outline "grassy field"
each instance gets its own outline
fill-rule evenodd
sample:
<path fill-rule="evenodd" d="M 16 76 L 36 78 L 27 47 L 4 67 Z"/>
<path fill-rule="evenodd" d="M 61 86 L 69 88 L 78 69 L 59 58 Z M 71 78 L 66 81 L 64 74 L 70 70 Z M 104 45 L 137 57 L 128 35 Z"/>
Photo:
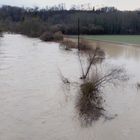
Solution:
<path fill-rule="evenodd" d="M 104 41 L 113 42 L 120 43 L 135 44 L 140 44 L 140 35 L 85 35 L 81 37 L 83 37 L 83 38 L 91 40 L 97 40 Z"/>

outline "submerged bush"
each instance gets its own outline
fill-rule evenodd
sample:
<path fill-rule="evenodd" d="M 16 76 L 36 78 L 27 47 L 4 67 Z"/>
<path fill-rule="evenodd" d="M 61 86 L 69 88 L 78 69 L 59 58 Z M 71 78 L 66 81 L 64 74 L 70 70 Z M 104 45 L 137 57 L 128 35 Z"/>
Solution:
<path fill-rule="evenodd" d="M 91 81 L 86 81 L 88 82 L 84 82 L 81 86 L 80 90 L 80 94 L 79 99 L 77 103 L 77 109 L 78 107 L 80 117 L 85 121 L 87 125 L 91 124 L 93 120 L 98 120 L 101 116 L 103 114 L 103 110 L 104 110 L 102 107 L 102 99 L 100 95 L 99 97 L 99 91 L 95 84 Z"/>
<path fill-rule="evenodd" d="M 52 41 L 53 39 L 53 34 L 54 33 L 50 32 L 47 31 L 43 33 L 40 37 L 41 40 L 46 41 Z"/>
<path fill-rule="evenodd" d="M 137 89 L 140 89 L 140 83 L 137 83 Z"/>
<path fill-rule="evenodd" d="M 69 40 L 65 40 L 60 43 L 60 47 L 64 48 L 66 50 L 71 50 L 73 48 L 77 48 L 77 46 L 75 42 Z"/>
<path fill-rule="evenodd" d="M 63 35 L 61 31 L 55 32 L 55 33 L 47 31 L 43 33 L 40 37 L 41 40 L 46 41 L 59 41 L 63 40 Z"/>
<path fill-rule="evenodd" d="M 92 83 L 93 82 L 87 82 L 81 85 L 81 89 L 82 93 L 86 96 L 90 96 L 90 95 L 93 91 L 94 89 L 95 91 L 95 88 Z"/>
<path fill-rule="evenodd" d="M 93 49 L 92 48 L 92 46 L 88 41 L 81 39 L 79 43 L 79 49 L 85 51 Z"/>
<path fill-rule="evenodd" d="M 79 115 L 83 122 L 87 124 L 85 125 L 91 125 L 93 121 L 95 121 L 99 119 L 102 116 L 106 119 L 110 120 L 113 117 L 107 116 L 106 116 L 104 111 L 105 111 L 103 107 L 103 100 L 101 95 L 102 89 L 107 83 L 115 84 L 115 86 L 117 82 L 123 81 L 123 82 L 128 80 L 129 79 L 124 70 L 120 68 L 114 68 L 110 70 L 107 73 L 102 75 L 102 76 L 97 74 L 96 72 L 91 74 L 94 74 L 88 78 L 87 78 L 83 80 L 83 84 L 81 84 L 80 89 L 80 95 L 76 106 L 78 110 Z M 115 114 L 114 118 L 116 116 Z"/>
<path fill-rule="evenodd" d="M 55 32 L 53 36 L 53 38 L 55 41 L 59 41 L 63 40 L 63 35 L 61 31 L 57 31 L 59 32 Z"/>
<path fill-rule="evenodd" d="M 67 51 L 68 50 L 74 48 L 78 49 L 79 46 L 79 50 L 84 51 L 89 51 L 93 50 L 92 45 L 87 41 L 82 39 L 79 41 L 79 45 L 78 47 L 78 42 L 76 42 L 69 40 L 65 40 L 62 42 L 61 42 L 60 46 L 64 47 Z"/>
<path fill-rule="evenodd" d="M 0 28 L 0 37 L 2 37 L 2 30 Z"/>

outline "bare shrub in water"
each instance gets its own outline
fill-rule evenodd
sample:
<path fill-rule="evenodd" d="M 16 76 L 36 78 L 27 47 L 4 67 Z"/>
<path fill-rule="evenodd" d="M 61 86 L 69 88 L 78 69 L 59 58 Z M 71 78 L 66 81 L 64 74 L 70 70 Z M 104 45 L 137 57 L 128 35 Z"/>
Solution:
<path fill-rule="evenodd" d="M 61 31 L 55 32 L 55 33 L 47 31 L 48 32 L 44 32 L 40 37 L 41 40 L 46 41 L 59 41 L 63 40 L 63 35 Z"/>
<path fill-rule="evenodd" d="M 73 48 L 78 49 L 78 46 L 76 42 L 69 40 L 65 40 L 60 43 L 60 47 L 64 47 L 64 49 L 69 50 Z M 79 45 L 80 51 L 86 52 L 87 51 L 92 51 L 92 45 L 87 41 L 82 39 L 81 41 L 80 39 Z"/>
<path fill-rule="evenodd" d="M 2 30 L 0 28 L 0 37 L 2 37 Z"/>
<path fill-rule="evenodd" d="M 95 87 L 94 83 L 90 81 L 86 82 L 81 85 L 80 91 L 80 95 L 77 103 L 77 107 L 79 114 L 79 115 L 86 123 L 87 124 L 91 124 L 93 120 L 98 120 L 101 116 L 103 113 L 101 112 L 105 109 L 102 108 L 102 100 L 101 96 L 99 96 L 98 92 L 99 92 L 97 87 Z"/>
<path fill-rule="evenodd" d="M 53 39 L 56 41 L 62 41 L 63 39 L 63 35 L 61 31 L 57 31 L 59 32 L 55 32 L 53 36 Z"/>
<path fill-rule="evenodd" d="M 91 51 L 92 47 L 92 46 L 88 41 L 81 39 L 79 43 L 79 49 L 85 51 Z M 78 48 L 78 47 L 77 46 L 77 48 Z"/>
<path fill-rule="evenodd" d="M 48 32 L 44 32 L 40 37 L 41 40 L 46 41 L 52 41 L 53 39 L 53 34 L 54 33 L 50 32 L 46 31 Z"/>
<path fill-rule="evenodd" d="M 140 83 L 137 83 L 136 86 L 139 91 L 140 88 Z"/>
<path fill-rule="evenodd" d="M 100 92 L 101 94 L 101 87 L 102 87 L 107 83 L 113 83 L 113 81 L 120 80 L 125 80 L 127 79 L 123 69 L 117 68 L 112 69 L 102 76 L 97 75 L 97 73 L 98 69 L 93 76 L 90 75 L 92 71 L 91 72 L 92 67 L 96 66 L 97 63 L 102 62 L 105 58 L 105 52 L 97 46 L 98 47 L 94 48 L 86 41 L 80 41 L 79 46 L 75 45 L 77 44 L 73 42 L 68 40 L 66 40 L 60 43 L 61 46 L 65 46 L 63 47 L 68 50 L 72 48 L 78 48 L 78 56 L 82 71 L 82 75 L 81 80 L 82 78 L 82 83 L 80 86 L 80 91 L 79 98 L 77 102 L 76 107 L 78 111 L 80 117 L 86 124 L 87 125 L 91 125 L 92 123 L 92 121 L 96 121 L 97 120 L 102 116 L 104 116 L 104 111 L 105 111 L 102 105 L 102 100 L 103 102 Z M 81 52 L 86 54 L 88 62 L 87 68 L 83 67 L 81 56 L 80 57 Z"/>
<path fill-rule="evenodd" d="M 92 121 L 96 121 L 97 120 L 102 116 L 104 116 L 104 111 L 105 111 L 102 105 L 102 100 L 103 102 L 101 95 L 100 96 L 101 91 L 101 87 L 102 87 L 106 84 L 111 82 L 112 83 L 116 81 L 117 80 L 121 80 L 123 81 L 128 79 L 128 77 L 126 75 L 124 70 L 123 69 L 119 69 L 115 68 L 113 69 L 112 69 L 107 73 L 103 76 L 97 76 L 99 75 L 94 76 L 89 79 L 84 80 L 83 84 L 81 84 L 80 91 L 80 95 L 76 106 L 78 110 L 79 114 L 79 115 L 86 124 L 87 125 L 91 125 L 92 123 Z"/>
<path fill-rule="evenodd" d="M 89 63 L 87 69 L 86 69 L 84 74 L 83 72 L 81 79 L 86 79 L 89 73 L 92 66 L 92 65 L 96 65 L 96 63 L 101 62 L 104 60 L 105 56 L 105 54 L 103 50 L 98 47 L 94 48 L 96 49 L 92 49 L 92 53 L 87 53 L 89 54 L 88 59 Z M 81 60 L 80 62 L 82 69 L 83 69 L 81 62 L 82 64 Z M 79 58 L 80 60 L 80 56 L 79 54 Z M 81 70 L 83 71 L 85 70 Z"/>
<path fill-rule="evenodd" d="M 63 40 L 65 41 L 60 42 L 60 47 L 64 48 L 66 50 L 71 50 L 73 48 L 77 48 L 76 43 L 72 41 L 68 40 Z"/>

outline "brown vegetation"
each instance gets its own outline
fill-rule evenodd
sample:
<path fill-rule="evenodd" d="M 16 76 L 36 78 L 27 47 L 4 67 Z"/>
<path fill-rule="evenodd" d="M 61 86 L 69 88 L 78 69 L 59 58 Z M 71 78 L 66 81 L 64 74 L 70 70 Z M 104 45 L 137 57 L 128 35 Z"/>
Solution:
<path fill-rule="evenodd" d="M 110 83 L 114 83 L 117 80 L 121 80 L 123 81 L 128 79 L 128 77 L 126 75 L 124 70 L 123 69 L 119 69 L 115 68 L 113 69 L 112 69 L 107 73 L 102 76 L 97 75 L 97 73 L 96 73 L 88 79 L 84 80 L 83 83 L 82 85 L 81 83 L 80 93 L 79 100 L 78 98 L 77 106 L 76 106 L 78 110 L 79 114 L 79 115 L 86 124 L 87 125 L 91 125 L 92 123 L 92 121 L 96 121 L 97 120 L 102 116 L 105 116 L 103 117 L 108 118 L 104 115 L 104 111 L 105 111 L 102 104 L 103 101 L 101 95 L 101 88 L 106 84 L 112 82 Z"/>
<path fill-rule="evenodd" d="M 43 33 L 40 37 L 41 40 L 46 41 L 62 41 L 63 39 L 63 35 L 61 31 L 55 32 L 56 33 L 46 31 L 46 32 Z"/>
<path fill-rule="evenodd" d="M 127 80 L 127 76 L 125 74 L 124 70 L 120 68 L 116 68 L 112 69 L 106 73 L 101 76 L 100 74 L 100 77 L 97 73 L 98 69 L 97 70 L 96 64 L 101 63 L 105 58 L 105 53 L 98 45 L 95 47 L 92 46 L 89 42 L 84 40 L 80 40 L 79 45 L 80 46 L 77 45 L 78 43 L 68 40 L 65 40 L 59 45 L 67 50 L 74 48 L 78 49 L 78 56 L 81 67 L 82 72 L 82 76 L 81 77 L 82 83 L 80 86 L 80 93 L 76 106 L 77 109 L 80 117 L 82 120 L 82 124 L 83 122 L 87 125 L 91 125 L 92 123 L 92 121 L 96 121 L 97 120 L 102 116 L 104 116 L 106 118 L 111 118 L 104 115 L 104 111 L 105 111 L 102 104 L 103 101 L 101 95 L 101 89 L 104 85 L 108 83 L 112 83 L 117 80 Z M 86 58 L 88 63 L 86 68 L 84 67 L 84 63 L 82 62 L 83 58 L 82 58 L 81 53 L 83 56 L 83 52 L 86 56 Z M 96 68 L 96 71 L 92 71 L 92 68 Z"/>
<path fill-rule="evenodd" d="M 84 74 L 83 72 L 81 79 L 86 79 L 88 74 L 89 74 L 90 70 L 92 66 L 92 65 L 96 65 L 96 63 L 101 62 L 102 62 L 105 57 L 105 54 L 103 50 L 102 50 L 98 47 L 94 49 L 93 48 L 91 53 L 87 53 L 89 54 L 88 59 L 89 63 L 87 68 L 85 72 Z"/>
<path fill-rule="evenodd" d="M 51 32 L 44 32 L 40 37 L 41 40 L 46 41 L 52 41 L 53 39 L 53 33 Z"/>
<path fill-rule="evenodd" d="M 137 83 L 137 89 L 140 89 L 140 83 Z"/>
<path fill-rule="evenodd" d="M 68 39 L 66 39 L 64 40 L 60 43 L 61 48 L 62 47 L 63 47 L 67 50 L 74 49 L 72 48 L 78 49 L 78 45 L 77 42 L 72 41 Z M 79 46 L 79 50 L 82 51 L 87 52 L 88 51 L 92 51 L 93 49 L 91 44 L 87 41 L 83 39 L 80 39 Z"/>
<path fill-rule="evenodd" d="M 87 51 L 91 51 L 92 50 L 92 46 L 87 40 L 81 39 L 79 43 L 79 50 Z"/>
<path fill-rule="evenodd" d="M 60 47 L 64 48 L 66 50 L 71 50 L 73 48 L 77 48 L 77 46 L 75 42 L 69 40 L 65 40 L 61 42 L 60 43 Z"/>
<path fill-rule="evenodd" d="M 53 36 L 53 40 L 58 41 L 62 41 L 63 39 L 63 35 L 61 31 L 57 31 L 59 32 L 55 32 Z"/>
<path fill-rule="evenodd" d="M 0 37 L 2 37 L 2 30 L 0 28 Z"/>
<path fill-rule="evenodd" d="M 77 104 L 77 108 L 79 112 L 80 117 L 87 123 L 85 124 L 91 124 L 93 120 L 98 120 L 103 113 L 102 111 L 105 110 L 102 107 L 102 100 L 101 96 L 99 96 L 98 90 L 97 86 L 96 88 L 93 82 L 89 81 L 81 85 L 80 94 Z"/>

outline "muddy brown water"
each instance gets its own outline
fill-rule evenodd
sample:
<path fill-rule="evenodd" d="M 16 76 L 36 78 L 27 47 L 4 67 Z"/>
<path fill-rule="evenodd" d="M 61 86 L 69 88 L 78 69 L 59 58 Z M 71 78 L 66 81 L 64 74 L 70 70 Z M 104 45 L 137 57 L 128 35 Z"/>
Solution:
<path fill-rule="evenodd" d="M 71 81 L 75 82 L 79 80 L 80 74 L 80 68 L 76 51 L 70 51 L 68 52 L 60 49 L 58 43 L 46 43 L 39 40 L 30 38 L 20 35 L 4 34 L 4 37 L 0 41 L 0 140 L 113 140 L 139 140 L 140 136 L 140 113 L 139 109 L 140 103 L 140 91 L 137 86 L 137 83 L 140 83 L 140 47 L 138 46 L 118 44 L 104 43 L 100 42 L 100 47 L 104 49 L 106 53 L 106 60 L 100 67 L 100 71 L 104 71 L 111 67 L 117 66 L 126 68 L 129 77 L 129 81 L 120 83 L 116 85 L 107 84 L 103 89 L 102 95 L 105 101 L 104 106 L 106 110 L 106 114 L 110 116 L 116 114 L 118 115 L 112 120 L 106 121 L 101 117 L 99 121 L 93 122 L 92 126 L 87 127 L 83 127 L 75 107 L 76 99 L 78 93 L 76 84 L 70 87 L 63 85 L 60 74 L 61 73 Z M 97 42 L 93 42 L 95 45 Z"/>

